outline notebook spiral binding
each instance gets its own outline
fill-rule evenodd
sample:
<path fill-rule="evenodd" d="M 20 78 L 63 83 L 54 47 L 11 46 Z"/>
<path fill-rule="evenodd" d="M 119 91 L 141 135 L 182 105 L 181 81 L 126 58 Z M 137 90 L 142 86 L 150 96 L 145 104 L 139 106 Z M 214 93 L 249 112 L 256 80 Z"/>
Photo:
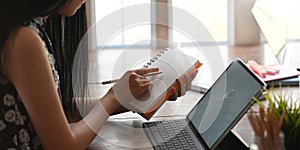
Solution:
<path fill-rule="evenodd" d="M 151 64 L 155 62 L 157 59 L 158 61 L 159 56 L 160 57 L 168 51 L 169 51 L 169 48 L 166 48 L 164 49 L 158 53 L 152 58 L 151 58 L 149 62 L 148 62 L 142 67 L 145 68 L 149 68 Z"/>

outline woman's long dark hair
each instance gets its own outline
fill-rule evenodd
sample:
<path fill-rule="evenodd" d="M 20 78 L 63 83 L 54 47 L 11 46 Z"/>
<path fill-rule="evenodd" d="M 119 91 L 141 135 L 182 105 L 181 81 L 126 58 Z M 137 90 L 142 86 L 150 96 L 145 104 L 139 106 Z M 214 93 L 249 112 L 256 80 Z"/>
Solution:
<path fill-rule="evenodd" d="M 19 1 L 15 0 L 3 0 L 1 1 L 0 10 L 0 73 L 2 73 L 3 68 L 3 49 L 8 39 L 13 33 L 16 29 L 29 23 L 33 18 L 38 17 L 48 16 L 57 12 L 57 10 L 65 4 L 69 0 L 23 0 Z"/>
<path fill-rule="evenodd" d="M 3 68 L 3 53 L 4 47 L 9 38 L 10 38 L 19 27 L 29 24 L 32 19 L 36 17 L 50 16 L 47 20 L 46 29 L 52 42 L 54 48 L 56 60 L 60 77 L 61 89 L 63 106 L 65 111 L 68 118 L 72 118 L 76 109 L 75 108 L 73 100 L 72 79 L 72 69 L 74 57 L 78 45 L 80 41 L 87 29 L 86 24 L 85 8 L 84 4 L 78 12 L 72 17 L 62 17 L 56 14 L 59 8 L 60 8 L 70 0 L 23 0 L 19 1 L 13 0 L 2 0 L 0 7 L 0 74 L 2 74 Z M 79 90 L 84 92 L 87 76 L 86 78 L 85 70 L 82 73 L 75 76 L 79 79 L 78 85 L 80 85 Z M 83 66 L 87 62 L 87 58 L 85 54 L 82 58 Z M 81 67 L 84 69 L 87 69 L 86 65 Z"/>
<path fill-rule="evenodd" d="M 86 19 L 86 12 L 85 5 L 81 5 L 83 6 L 71 17 L 64 17 L 57 15 L 55 15 L 47 19 L 46 30 L 52 42 L 54 48 L 56 60 L 58 66 L 58 70 L 60 75 L 60 80 L 62 99 L 64 110 L 67 116 L 70 121 L 74 120 L 75 121 L 80 118 L 74 118 L 74 116 L 79 116 L 73 97 L 78 97 L 83 98 L 85 94 L 85 90 L 87 81 L 87 72 L 88 67 L 87 54 L 87 50 L 81 51 L 83 50 L 78 51 L 77 50 L 78 45 L 81 44 L 81 48 L 86 47 L 87 49 L 86 41 L 81 41 L 87 30 Z M 79 71 L 73 74 L 72 75 L 73 64 Z M 74 59 L 76 52 L 77 52 L 76 62 Z M 72 80 L 77 82 L 73 82 L 72 86 Z"/>

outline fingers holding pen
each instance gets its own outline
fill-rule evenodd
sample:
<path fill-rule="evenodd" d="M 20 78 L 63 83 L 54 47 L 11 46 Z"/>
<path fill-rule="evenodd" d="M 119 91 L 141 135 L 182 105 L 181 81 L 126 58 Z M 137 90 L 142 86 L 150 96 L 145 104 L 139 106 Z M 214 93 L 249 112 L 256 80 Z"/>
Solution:
<path fill-rule="evenodd" d="M 131 92 L 134 97 L 140 100 L 144 100 L 150 96 L 150 90 L 153 86 L 153 85 L 152 81 L 147 79 L 145 76 L 150 73 L 158 72 L 159 70 L 159 68 L 142 68 L 144 69 L 139 69 L 131 71 L 130 70 L 129 77 L 129 87 Z"/>
<path fill-rule="evenodd" d="M 152 84 L 152 82 L 145 77 L 134 72 L 132 72 L 129 76 L 129 88 L 132 90 L 144 90 L 149 89 Z"/>
<path fill-rule="evenodd" d="M 116 98 L 122 106 L 130 110 L 138 111 L 135 109 L 135 105 L 133 108 L 131 101 L 136 101 L 134 100 L 141 101 L 145 101 L 149 99 L 151 95 L 150 90 L 153 86 L 153 82 L 146 77 L 151 73 L 155 73 L 158 72 L 159 68 L 146 68 L 144 69 L 130 70 L 125 73 L 120 79 L 115 80 L 113 80 L 117 82 L 113 85 L 112 90 Z"/>

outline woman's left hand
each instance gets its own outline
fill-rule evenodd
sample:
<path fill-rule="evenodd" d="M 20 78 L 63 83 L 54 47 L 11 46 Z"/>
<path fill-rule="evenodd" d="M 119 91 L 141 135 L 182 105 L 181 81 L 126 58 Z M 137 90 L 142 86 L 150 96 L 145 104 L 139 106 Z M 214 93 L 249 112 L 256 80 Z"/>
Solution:
<path fill-rule="evenodd" d="M 167 99 L 169 100 L 176 100 L 178 96 L 179 97 L 180 97 L 184 95 L 185 95 L 186 91 L 190 90 L 191 88 L 191 83 L 192 81 L 195 77 L 198 72 L 198 70 L 196 71 L 192 74 L 191 75 L 187 75 L 185 74 L 182 79 L 183 80 L 176 79 L 176 85 L 177 83 L 179 88 L 177 88 L 173 87 L 172 91 L 172 95 Z"/>

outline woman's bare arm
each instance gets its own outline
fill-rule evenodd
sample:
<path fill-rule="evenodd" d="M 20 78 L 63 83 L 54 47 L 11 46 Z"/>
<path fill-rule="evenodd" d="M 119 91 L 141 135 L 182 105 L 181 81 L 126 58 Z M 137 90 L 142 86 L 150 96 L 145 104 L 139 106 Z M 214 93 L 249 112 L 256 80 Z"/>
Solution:
<path fill-rule="evenodd" d="M 54 82 L 52 72 L 45 48 L 43 43 L 37 34 L 31 29 L 27 27 L 21 27 L 15 35 L 13 40 L 7 45 L 8 50 L 5 51 L 4 74 L 15 86 L 24 104 L 33 125 L 45 149 L 85 149 L 90 142 L 92 141 L 96 134 L 87 124 L 94 126 L 99 130 L 106 120 L 109 115 L 121 106 L 114 98 L 112 91 L 103 97 L 87 116 L 86 119 L 76 123 L 71 129 L 64 114 Z M 107 114 L 102 114 L 102 112 L 107 112 Z M 93 117 L 94 121 L 89 121 Z M 13 46 L 9 45 L 11 42 Z M 104 108 L 106 110 L 100 110 Z"/>
<path fill-rule="evenodd" d="M 15 86 L 25 106 L 35 130 L 37 133 L 45 149 L 70 149 L 74 150 L 81 149 L 85 149 L 91 142 L 104 124 L 109 116 L 115 112 L 121 107 L 120 103 L 126 104 L 128 99 L 117 100 L 113 89 L 110 89 L 107 94 L 97 101 L 93 107 L 82 120 L 70 127 L 62 108 L 54 81 L 52 72 L 45 48 L 44 44 L 36 32 L 28 27 L 22 27 L 14 34 L 14 38 L 6 45 L 4 66 L 4 74 Z M 152 85 L 150 81 L 143 77 L 142 74 L 158 71 L 158 67 L 153 69 L 144 69 L 126 72 L 122 78 L 114 85 L 118 87 L 114 89 L 122 89 L 124 84 L 128 84 L 131 94 L 136 97 L 143 95 Z"/>

